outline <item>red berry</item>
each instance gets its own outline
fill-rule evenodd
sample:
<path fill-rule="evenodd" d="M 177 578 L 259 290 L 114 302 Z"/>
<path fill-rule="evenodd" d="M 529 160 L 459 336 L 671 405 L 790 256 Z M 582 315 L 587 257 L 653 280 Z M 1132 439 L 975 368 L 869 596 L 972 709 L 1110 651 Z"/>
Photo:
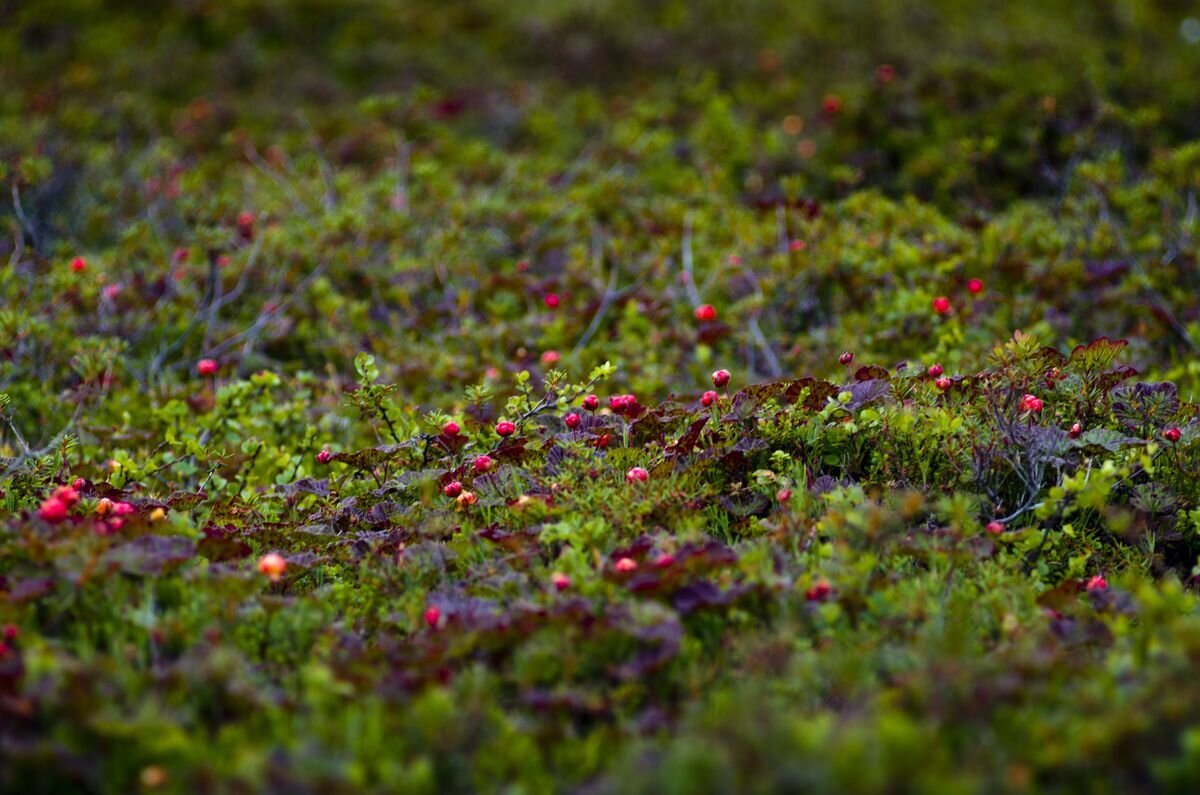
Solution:
<path fill-rule="evenodd" d="M 429 606 L 424 613 L 424 618 L 427 625 L 431 628 L 436 629 L 441 621 L 442 615 L 440 609 L 435 606 Z"/>
<path fill-rule="evenodd" d="M 942 365 L 935 363 L 928 368 L 928 374 L 932 377 L 937 378 L 941 376 L 944 371 Z"/>
<path fill-rule="evenodd" d="M 552 350 L 548 350 L 541 355 L 540 359 L 543 366 L 550 366 L 555 364 L 560 361 L 561 357 L 559 353 Z"/>
<path fill-rule="evenodd" d="M 455 421 L 447 421 L 442 427 L 441 431 L 444 436 L 449 437 L 457 436 L 460 432 L 461 428 Z"/>
<path fill-rule="evenodd" d="M 842 106 L 842 102 L 839 96 L 831 94 L 826 96 L 822 99 L 821 106 L 823 111 L 827 114 L 832 115 L 838 113 Z"/>
<path fill-rule="evenodd" d="M 719 388 L 725 387 L 731 381 L 731 373 L 727 370 L 721 369 L 712 373 L 711 377 L 714 385 Z"/>
<path fill-rule="evenodd" d="M 665 553 L 654 560 L 654 564 L 658 569 L 667 568 L 674 564 L 675 560 L 674 555 L 667 553 Z"/>
<path fill-rule="evenodd" d="M 1043 407 L 1043 401 L 1035 396 L 1027 393 L 1021 399 L 1019 405 L 1022 412 L 1031 413 L 1038 413 L 1042 411 Z"/>
<path fill-rule="evenodd" d="M 579 427 L 582 421 L 580 415 L 576 413 L 569 413 L 565 416 L 564 421 L 567 427 L 568 428 L 573 430 Z"/>
<path fill-rule="evenodd" d="M 806 593 L 807 600 L 811 602 L 824 600 L 830 595 L 832 588 L 827 580 L 821 579 L 808 589 Z"/>
<path fill-rule="evenodd" d="M 213 376 L 218 372 L 219 366 L 216 360 L 209 358 L 199 360 L 197 364 L 196 370 L 198 374 L 203 377 Z"/>
<path fill-rule="evenodd" d="M 176 263 L 183 263 L 188 260 L 190 253 L 188 249 L 184 247 L 175 248 L 172 259 Z"/>
<path fill-rule="evenodd" d="M 998 535 L 1004 532 L 1005 528 L 1004 524 L 998 521 L 992 521 L 987 524 L 985 529 L 989 534 Z"/>
<path fill-rule="evenodd" d="M 75 257 L 71 262 L 70 266 L 73 272 L 79 273 L 82 272 L 86 269 L 87 265 L 85 258 L 81 257 Z"/>
<path fill-rule="evenodd" d="M 854 353 L 851 351 L 844 351 L 839 357 L 839 363 L 844 366 L 850 365 L 854 360 Z"/>
<path fill-rule="evenodd" d="M 984 287 L 983 281 L 977 278 L 972 278 L 967 283 L 967 288 L 970 293 L 974 294 L 978 294 L 983 291 Z"/>
<path fill-rule="evenodd" d="M 1082 431 L 1082 427 L 1081 423 L 1075 422 L 1071 427 L 1068 433 L 1069 438 L 1073 439 L 1077 438 L 1081 435 Z"/>
<path fill-rule="evenodd" d="M 452 481 L 443 486 L 443 492 L 446 497 L 453 499 L 458 497 L 463 492 L 463 485 L 458 481 Z"/>
<path fill-rule="evenodd" d="M 253 237 L 255 218 L 254 214 L 248 211 L 243 211 L 237 215 L 236 222 L 239 233 L 244 239 L 249 240 Z"/>
<path fill-rule="evenodd" d="M 583 398 L 582 405 L 585 410 L 592 411 L 596 411 L 599 405 L 599 398 L 593 394 Z"/>
<path fill-rule="evenodd" d="M 553 309 L 558 307 L 560 303 L 560 296 L 554 293 L 549 293 L 544 297 L 544 302 L 547 307 Z"/>
<path fill-rule="evenodd" d="M 644 482 L 648 480 L 649 473 L 644 467 L 636 466 L 628 470 L 626 477 L 627 482 L 631 483 Z"/>
<path fill-rule="evenodd" d="M 1179 441 L 1181 437 L 1181 432 L 1179 428 L 1175 427 L 1166 428 L 1162 433 L 1163 437 L 1170 442 L 1175 443 Z"/>
<path fill-rule="evenodd" d="M 472 466 L 477 473 L 483 473 L 488 471 L 493 465 L 493 460 L 487 454 L 478 456 L 474 461 Z"/>
<path fill-rule="evenodd" d="M 709 390 L 703 393 L 700 400 L 702 406 L 707 407 L 711 406 L 718 398 L 718 394 L 714 391 Z"/>
<path fill-rule="evenodd" d="M 875 69 L 875 77 L 880 83 L 887 84 L 891 83 L 895 76 L 895 68 L 890 64 L 879 64 Z"/>
<path fill-rule="evenodd" d="M 949 388 L 952 384 L 951 379 L 947 377 L 941 377 L 936 380 L 935 384 L 939 390 L 945 390 Z"/>
<path fill-rule="evenodd" d="M 44 520 L 51 523 L 57 523 L 62 521 L 68 516 L 68 506 L 58 499 L 51 497 L 43 502 L 40 506 L 38 512 L 39 517 Z"/>
<path fill-rule="evenodd" d="M 803 251 L 806 247 L 806 243 L 804 240 L 796 239 L 789 242 L 789 249 L 794 252 Z"/>
<path fill-rule="evenodd" d="M 558 591 L 563 591 L 570 587 L 571 582 L 569 577 L 565 574 L 561 572 L 556 572 L 551 575 L 551 581 L 554 587 Z"/>
<path fill-rule="evenodd" d="M 637 569 L 638 565 L 636 561 L 628 557 L 622 557 L 615 562 L 614 566 L 615 570 L 621 573 L 628 573 Z"/>
<path fill-rule="evenodd" d="M 316 459 L 318 463 L 323 465 L 328 464 L 333 454 L 328 449 L 323 449 L 317 453 Z"/>
<path fill-rule="evenodd" d="M 944 296 L 940 296 L 935 298 L 932 304 L 933 308 L 936 313 L 944 315 L 950 313 L 951 309 L 951 304 L 949 299 Z"/>
<path fill-rule="evenodd" d="M 81 490 L 85 487 L 86 483 L 83 478 L 78 478 L 72 484 L 73 488 L 77 491 Z"/>
<path fill-rule="evenodd" d="M 1089 579 L 1086 585 L 1087 591 L 1092 592 L 1099 591 L 1107 589 L 1108 584 L 1104 577 L 1100 575 L 1095 575 Z"/>
<path fill-rule="evenodd" d="M 18 629 L 15 625 L 9 624 L 4 627 L 3 634 L 4 640 L 10 642 L 16 639 L 20 633 Z"/>
<path fill-rule="evenodd" d="M 79 494 L 73 487 L 67 486 L 63 486 L 54 490 L 51 497 L 60 501 L 69 508 L 74 505 L 79 501 Z"/>
<path fill-rule="evenodd" d="M 790 501 L 792 494 L 791 490 L 787 488 L 779 490 L 776 495 L 777 501 L 782 503 Z"/>
<path fill-rule="evenodd" d="M 717 316 L 715 308 L 710 304 L 704 304 L 697 307 L 694 311 L 695 318 L 699 321 L 704 322 L 710 322 L 715 320 Z"/>
<path fill-rule="evenodd" d="M 502 437 L 507 437 L 512 435 L 516 430 L 516 426 L 513 422 L 504 420 L 497 423 L 495 427 L 497 433 Z"/>

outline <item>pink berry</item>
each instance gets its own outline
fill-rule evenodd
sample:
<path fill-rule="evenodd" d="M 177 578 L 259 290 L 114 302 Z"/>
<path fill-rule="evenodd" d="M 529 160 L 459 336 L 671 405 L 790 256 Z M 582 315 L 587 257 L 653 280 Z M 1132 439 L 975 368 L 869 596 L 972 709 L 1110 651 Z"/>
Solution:
<path fill-rule="evenodd" d="M 568 428 L 573 430 L 579 427 L 582 421 L 580 415 L 576 413 L 568 413 L 563 420 Z"/>
<path fill-rule="evenodd" d="M 1027 393 L 1021 399 L 1019 405 L 1022 412 L 1031 413 L 1038 413 L 1042 411 L 1043 407 L 1043 401 L 1035 396 Z"/>
<path fill-rule="evenodd" d="M 424 615 L 425 622 L 429 627 L 434 629 L 438 628 L 442 615 L 440 609 L 435 606 L 430 606 L 425 610 Z"/>
<path fill-rule="evenodd" d="M 502 437 L 507 437 L 512 435 L 516 430 L 516 425 L 510 421 L 499 421 L 495 427 L 497 433 Z"/>
<path fill-rule="evenodd" d="M 936 380 L 935 384 L 939 390 L 946 390 L 952 386 L 952 382 L 950 378 L 946 377 L 941 377 Z"/>
<path fill-rule="evenodd" d="M 333 454 L 327 449 L 323 449 L 317 453 L 316 459 L 318 463 L 323 465 L 328 464 Z"/>
<path fill-rule="evenodd" d="M 710 322 L 716 320 L 717 314 L 714 306 L 710 304 L 704 304 L 697 307 L 694 311 L 695 318 L 699 321 L 704 322 Z"/>
<path fill-rule="evenodd" d="M 673 554 L 665 553 L 654 560 L 654 564 L 656 567 L 662 569 L 667 568 L 673 565 L 675 561 Z"/>
<path fill-rule="evenodd" d="M 649 473 L 644 467 L 636 466 L 628 470 L 626 477 L 627 482 L 631 483 L 646 482 L 648 479 Z"/>
<path fill-rule="evenodd" d="M 1092 592 L 1105 590 L 1108 586 L 1106 579 L 1100 575 L 1095 575 L 1089 579 L 1086 585 L 1087 591 Z"/>
<path fill-rule="evenodd" d="M 552 350 L 548 350 L 541 355 L 540 359 L 543 366 L 550 366 L 559 362 L 561 358 L 560 354 L 557 352 Z"/>
<path fill-rule="evenodd" d="M 70 266 L 73 272 L 78 273 L 82 272 L 86 269 L 87 265 L 85 258 L 81 257 L 75 257 L 72 261 Z"/>
<path fill-rule="evenodd" d="M 45 521 L 52 523 L 57 523 L 62 521 L 68 516 L 68 506 L 58 499 L 52 497 L 41 503 L 38 512 L 39 517 Z"/>
<path fill-rule="evenodd" d="M 1005 529 L 1005 525 L 998 521 L 992 521 L 987 524 L 985 529 L 989 534 L 996 535 L 1003 533 Z"/>
<path fill-rule="evenodd" d="M 544 302 L 547 307 L 553 309 L 557 308 L 560 304 L 560 296 L 554 293 L 548 293 L 544 298 Z"/>
<path fill-rule="evenodd" d="M 479 456 L 474 460 L 473 465 L 474 470 L 478 473 L 484 473 L 491 469 L 493 463 L 493 459 L 485 454 Z"/>
<path fill-rule="evenodd" d="M 632 572 L 638 568 L 637 562 L 631 558 L 627 557 L 622 557 L 615 562 L 614 567 L 617 572 L 624 573 Z"/>
<path fill-rule="evenodd" d="M 972 278 L 967 283 L 967 288 L 970 293 L 974 294 L 978 294 L 983 291 L 984 287 L 983 281 L 977 278 Z"/>
<path fill-rule="evenodd" d="M 1080 422 L 1075 422 L 1069 430 L 1068 434 L 1069 438 L 1074 439 L 1079 437 L 1082 433 L 1082 426 Z"/>
<path fill-rule="evenodd" d="M 934 311 L 939 314 L 944 315 L 948 314 L 951 310 L 951 304 L 949 299 L 944 296 L 940 296 L 935 298 L 932 304 Z"/>
<path fill-rule="evenodd" d="M 703 407 L 708 407 L 718 400 L 718 394 L 714 391 L 710 390 L 703 393 L 700 400 Z"/>
<path fill-rule="evenodd" d="M 728 370 L 721 369 L 713 372 L 711 376 L 714 386 L 721 388 L 726 386 L 731 381 L 731 375 Z"/>
<path fill-rule="evenodd" d="M 551 581 L 555 589 L 560 592 L 569 588 L 571 583 L 570 578 L 565 574 L 561 572 L 556 572 L 551 575 Z"/>
<path fill-rule="evenodd" d="M 792 494 L 791 490 L 787 488 L 778 490 L 776 497 L 778 502 L 784 503 L 790 501 Z"/>
<path fill-rule="evenodd" d="M 199 360 L 197 364 L 196 370 L 198 374 L 203 377 L 213 376 L 218 372 L 219 366 L 216 360 L 209 358 Z"/>

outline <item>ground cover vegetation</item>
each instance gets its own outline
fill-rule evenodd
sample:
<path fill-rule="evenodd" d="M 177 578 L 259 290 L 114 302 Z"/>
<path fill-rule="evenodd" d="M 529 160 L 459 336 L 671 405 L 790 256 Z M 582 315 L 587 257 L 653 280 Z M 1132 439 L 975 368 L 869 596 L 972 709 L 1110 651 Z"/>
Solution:
<path fill-rule="evenodd" d="M 881 792 L 1190 792 L 1200 777 L 1200 359 L 1198 235 L 1200 15 L 1183 2 L 744 2 L 408 2 L 0 2 L 0 790 L 15 792 Z"/>

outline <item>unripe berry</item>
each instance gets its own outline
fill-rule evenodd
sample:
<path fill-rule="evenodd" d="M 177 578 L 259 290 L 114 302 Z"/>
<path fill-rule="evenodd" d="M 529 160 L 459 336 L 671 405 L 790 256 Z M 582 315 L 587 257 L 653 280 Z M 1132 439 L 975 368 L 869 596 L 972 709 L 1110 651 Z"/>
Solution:
<path fill-rule="evenodd" d="M 935 363 L 928 368 L 928 374 L 932 377 L 937 378 L 943 375 L 944 370 L 942 365 Z"/>
<path fill-rule="evenodd" d="M 998 521 L 992 521 L 987 524 L 985 529 L 989 534 L 996 535 L 1003 533 L 1005 529 L 1005 525 Z"/>
<path fill-rule="evenodd" d="M 563 420 L 568 428 L 574 430 L 580 426 L 582 421 L 580 415 L 573 413 L 568 413 Z"/>
<path fill-rule="evenodd" d="M 455 421 L 447 421 L 442 427 L 441 431 L 444 436 L 449 437 L 457 436 L 461 430 L 460 426 Z"/>
<path fill-rule="evenodd" d="M 213 376 L 218 372 L 219 366 L 216 360 L 208 358 L 200 360 L 197 364 L 196 370 L 198 374 L 203 377 Z"/>
<path fill-rule="evenodd" d="M 283 556 L 276 552 L 271 552 L 261 557 L 257 564 L 258 571 L 269 578 L 273 582 L 279 581 L 286 568 L 287 563 Z"/>
<path fill-rule="evenodd" d="M 712 373 L 711 377 L 714 385 L 719 388 L 725 387 L 731 381 L 731 375 L 728 370 L 721 369 Z"/>
<path fill-rule="evenodd" d="M 638 568 L 637 562 L 628 557 L 622 557 L 615 562 L 614 567 L 617 572 L 624 573 L 628 573 L 634 571 Z"/>
<path fill-rule="evenodd" d="M 584 398 L 582 402 L 583 408 L 588 411 L 596 411 L 599 406 L 599 397 L 593 394 Z"/>
<path fill-rule="evenodd" d="M 477 473 L 484 473 L 491 469 L 494 460 L 485 454 L 477 457 L 472 466 Z"/>
<path fill-rule="evenodd" d="M 1108 584 L 1104 577 L 1100 575 L 1095 575 L 1089 579 L 1086 585 L 1087 591 L 1092 592 L 1099 591 L 1107 589 Z"/>
<path fill-rule="evenodd" d="M 667 553 L 665 553 L 654 560 L 655 567 L 662 569 L 668 568 L 674 564 L 675 560 L 674 555 Z"/>
<path fill-rule="evenodd" d="M 317 453 L 316 459 L 318 463 L 323 465 L 328 464 L 333 454 L 327 449 L 323 449 Z"/>
<path fill-rule="evenodd" d="M 496 424 L 496 432 L 502 437 L 507 437 L 512 435 L 516 431 L 516 427 L 513 422 L 504 420 L 506 421 L 501 421 Z"/>
<path fill-rule="evenodd" d="M 807 600 L 812 602 L 825 600 L 830 594 L 832 590 L 831 586 L 828 581 L 824 579 L 820 579 L 812 586 L 807 590 L 806 595 Z"/>
<path fill-rule="evenodd" d="M 443 492 L 446 497 L 451 498 L 456 498 L 463 492 L 463 485 L 458 481 L 452 481 L 443 486 Z"/>
<path fill-rule="evenodd" d="M 644 467 L 636 466 L 628 470 L 626 477 L 627 482 L 631 483 L 644 482 L 648 481 L 648 472 Z"/>
<path fill-rule="evenodd" d="M 839 359 L 839 363 L 844 366 L 850 365 L 854 360 L 854 353 L 851 351 L 845 351 L 840 355 Z"/>
<path fill-rule="evenodd" d="M 947 377 L 941 377 L 936 380 L 935 384 L 939 390 L 945 390 L 949 388 L 952 384 L 951 379 Z"/>
<path fill-rule="evenodd" d="M 551 576 L 551 581 L 554 587 L 558 591 L 563 591 L 570 587 L 571 582 L 569 577 L 565 574 L 561 572 L 554 572 Z"/>
<path fill-rule="evenodd" d="M 1082 426 L 1080 422 L 1075 422 L 1069 430 L 1068 434 L 1069 438 L 1074 439 L 1079 437 L 1082 433 Z"/>
<path fill-rule="evenodd" d="M 1171 427 L 1163 431 L 1163 436 L 1168 442 L 1175 443 L 1179 441 L 1181 437 L 1181 432 L 1179 428 L 1175 427 Z"/>
<path fill-rule="evenodd" d="M 711 406 L 718 398 L 718 394 L 714 391 L 710 390 L 703 393 L 700 400 L 702 406 L 707 407 Z"/>

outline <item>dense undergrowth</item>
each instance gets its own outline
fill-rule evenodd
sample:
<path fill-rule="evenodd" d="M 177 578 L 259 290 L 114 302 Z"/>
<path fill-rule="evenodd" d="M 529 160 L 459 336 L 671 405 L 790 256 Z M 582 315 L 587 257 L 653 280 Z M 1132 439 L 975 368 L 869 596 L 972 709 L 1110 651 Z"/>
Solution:
<path fill-rule="evenodd" d="M 60 1 L 0 6 L 0 627 L 0 790 L 27 792 L 1186 792 L 1200 776 L 1200 482 L 1197 233 L 1200 125 L 1193 103 L 1200 25 L 1180 3 L 1008 3 L 986 10 L 959 3 L 709 3 L 164 3 Z"/>

